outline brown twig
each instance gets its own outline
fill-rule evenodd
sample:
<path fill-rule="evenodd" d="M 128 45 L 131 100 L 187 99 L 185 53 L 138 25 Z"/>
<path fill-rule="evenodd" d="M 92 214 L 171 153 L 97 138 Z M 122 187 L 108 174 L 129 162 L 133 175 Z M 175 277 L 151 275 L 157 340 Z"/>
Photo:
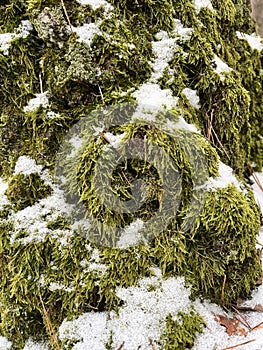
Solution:
<path fill-rule="evenodd" d="M 244 315 L 236 308 L 235 307 L 235 306 L 231 304 L 231 306 L 238 314 L 244 322 L 244 323 L 240 320 L 241 323 L 245 326 L 246 326 L 251 332 L 252 328 L 249 324 Z"/>
<path fill-rule="evenodd" d="M 214 110 L 212 109 L 210 117 L 210 120 L 208 122 L 207 137 L 210 142 L 210 139 L 212 135 L 212 128 L 213 116 Z"/>
<path fill-rule="evenodd" d="M 242 343 L 232 346 L 225 348 L 221 349 L 223 350 L 227 350 L 236 348 L 240 346 L 248 344 L 252 342 L 256 341 L 256 339 L 252 339 L 252 340 L 247 341 L 243 343 Z"/>
<path fill-rule="evenodd" d="M 123 347 L 125 342 L 123 340 L 123 342 L 117 349 L 117 350 L 121 350 Z"/>
<path fill-rule="evenodd" d="M 263 193 L 263 184 L 262 186 L 261 182 L 255 172 L 254 173 L 253 171 L 252 176 L 254 179 L 256 183 Z"/>
<path fill-rule="evenodd" d="M 261 328 L 263 328 L 263 322 L 260 323 L 254 327 L 253 326 L 252 331 L 257 330 Z"/>
<path fill-rule="evenodd" d="M 221 296 L 221 300 L 223 303 L 224 299 L 224 293 L 226 281 L 226 277 L 227 279 L 226 275 L 224 275 L 224 279 L 222 287 Z"/>
<path fill-rule="evenodd" d="M 71 32 L 73 32 L 72 26 L 68 15 L 66 7 L 63 0 L 61 0 L 62 7 L 66 17 L 69 25 L 70 27 Z"/>
<path fill-rule="evenodd" d="M 40 288 L 38 285 L 38 289 L 40 300 L 44 314 L 44 315 L 47 325 L 50 336 L 50 342 L 52 349 L 55 349 L 54 345 L 55 346 L 56 344 L 57 350 L 61 350 L 58 340 L 58 339 L 55 333 L 51 322 L 46 309 L 41 295 Z"/>
<path fill-rule="evenodd" d="M 222 307 L 227 311 L 227 312 L 231 314 L 231 316 L 243 325 L 251 330 L 251 329 L 250 325 L 249 328 L 242 319 L 240 319 L 232 312 L 225 306 Z"/>
<path fill-rule="evenodd" d="M 231 160 L 231 159 L 226 150 L 221 142 L 214 129 L 212 125 L 211 124 L 211 129 L 213 132 L 213 133 L 217 140 L 220 146 L 226 155 L 229 160 Z"/>

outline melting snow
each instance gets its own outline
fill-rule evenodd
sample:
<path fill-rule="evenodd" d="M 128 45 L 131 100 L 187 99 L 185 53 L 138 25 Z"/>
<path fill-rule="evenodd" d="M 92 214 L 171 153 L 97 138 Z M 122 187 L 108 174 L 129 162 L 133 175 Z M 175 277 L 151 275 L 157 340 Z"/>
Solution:
<path fill-rule="evenodd" d="M 231 66 L 230 68 L 225 62 L 223 62 L 216 54 L 215 57 L 213 61 L 211 62 L 214 63 L 216 65 L 216 69 L 215 67 L 214 70 L 220 77 L 222 81 L 225 80 L 225 75 L 221 73 L 231 72 L 232 70 Z"/>
<path fill-rule="evenodd" d="M 45 108 L 49 106 L 49 101 L 47 95 L 48 95 L 48 91 L 42 93 L 36 94 L 36 97 L 29 100 L 28 105 L 24 107 L 24 112 L 30 112 L 35 110 L 42 105 Z"/>
<path fill-rule="evenodd" d="M 239 39 L 242 39 L 247 41 L 253 50 L 255 50 L 262 51 L 263 47 L 262 40 L 262 38 L 254 33 L 255 34 L 248 35 L 250 34 L 241 33 L 243 32 L 236 31 L 236 34 Z"/>
<path fill-rule="evenodd" d="M 210 0 L 194 0 L 194 4 L 196 9 L 196 12 L 199 13 L 202 8 L 206 7 L 210 9 L 212 11 L 214 11 L 212 4 Z"/>
<path fill-rule="evenodd" d="M 182 91 L 182 92 L 188 99 L 192 107 L 199 109 L 200 107 L 199 103 L 200 101 L 199 96 L 197 94 L 197 90 L 193 90 L 189 88 L 184 88 Z"/>
<path fill-rule="evenodd" d="M 8 33 L 0 34 L 0 50 L 4 51 L 4 55 L 8 55 L 9 51 L 9 47 L 12 40 L 16 38 L 26 38 L 30 32 L 33 28 L 30 22 L 31 21 L 25 20 L 23 21 L 22 21 L 14 33 Z"/>
<path fill-rule="evenodd" d="M 91 6 L 93 10 L 95 10 L 102 6 L 104 7 L 106 11 L 110 11 L 114 9 L 113 8 L 112 5 L 107 2 L 108 1 L 102 0 L 78 0 L 76 1 L 82 5 L 89 5 Z"/>

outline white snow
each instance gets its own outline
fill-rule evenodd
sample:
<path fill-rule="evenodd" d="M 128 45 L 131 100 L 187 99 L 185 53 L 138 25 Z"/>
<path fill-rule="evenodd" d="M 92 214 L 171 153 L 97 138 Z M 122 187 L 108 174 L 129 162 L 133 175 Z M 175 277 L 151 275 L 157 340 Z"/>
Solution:
<path fill-rule="evenodd" d="M 234 335 L 228 337 L 225 327 L 220 325 L 214 318 L 214 314 L 218 314 L 232 318 L 234 316 L 226 313 L 223 309 L 218 306 L 207 301 L 201 302 L 198 299 L 194 304 L 195 310 L 202 316 L 203 316 L 207 326 L 202 334 L 199 334 L 192 350 L 209 350 L 216 349 L 220 350 L 232 346 L 246 342 L 255 338 L 255 342 L 237 347 L 237 349 L 244 350 L 259 350 L 263 349 L 263 328 L 259 331 L 253 331 L 248 333 L 247 337 Z M 244 316 L 251 326 L 252 328 L 263 321 L 263 314 L 255 312 L 244 313 Z M 242 323 L 240 327 L 243 327 Z"/>
<path fill-rule="evenodd" d="M 104 133 L 104 135 L 110 143 L 110 145 L 114 148 L 116 148 L 126 134 L 127 133 L 117 134 L 115 135 L 109 132 L 105 132 L 107 133 Z"/>
<path fill-rule="evenodd" d="M 208 190 L 210 190 L 215 191 L 216 189 L 225 188 L 230 185 L 235 185 L 235 187 L 245 194 L 247 193 L 243 186 L 237 179 L 233 173 L 233 172 L 232 168 L 224 164 L 223 162 L 219 161 L 218 168 L 219 172 L 219 176 L 215 178 L 211 177 L 204 186 Z"/>
<path fill-rule="evenodd" d="M 118 247 L 124 249 L 130 246 L 136 245 L 141 239 L 140 230 L 144 227 L 144 223 L 142 220 L 138 219 L 137 219 L 128 226 L 123 230 L 121 236 L 118 241 L 116 245 Z"/>
<path fill-rule="evenodd" d="M 14 174 L 23 173 L 24 175 L 28 175 L 34 173 L 39 173 L 41 172 L 43 167 L 39 165 L 36 164 L 35 160 L 27 156 L 20 156 L 17 161 L 15 166 L 14 173 Z"/>
<path fill-rule="evenodd" d="M 30 235 L 24 238 L 18 238 L 21 243 L 27 244 L 33 241 L 38 242 L 44 241 L 45 238 L 48 233 L 53 237 L 59 238 L 61 245 L 67 244 L 67 241 L 71 234 L 71 230 L 51 230 L 47 228 L 47 221 L 54 221 L 57 217 L 66 213 L 67 215 L 72 210 L 71 206 L 65 202 L 63 192 L 54 186 L 52 195 L 46 198 L 40 200 L 35 204 L 17 212 L 12 215 L 12 219 L 14 220 L 15 230 L 11 238 L 11 242 L 16 240 L 16 234 L 21 230 L 25 230 Z"/>
<path fill-rule="evenodd" d="M 15 31 L 16 33 L 16 37 L 26 38 L 33 29 L 33 27 L 30 21 L 28 20 L 23 20 Z"/>
<path fill-rule="evenodd" d="M 78 0 L 76 1 L 82 5 L 89 5 L 91 6 L 93 10 L 95 10 L 102 6 L 103 6 L 106 11 L 112 11 L 113 9 L 112 5 L 107 2 L 108 1 L 102 0 Z"/>
<path fill-rule="evenodd" d="M 212 4 L 210 0 L 194 0 L 194 4 L 196 9 L 196 12 L 199 13 L 202 8 L 206 7 L 210 9 L 212 11 L 214 11 Z"/>
<path fill-rule="evenodd" d="M 79 37 L 78 41 L 81 42 L 83 41 L 84 42 L 90 47 L 94 36 L 96 35 L 94 34 L 100 34 L 101 32 L 99 28 L 99 25 L 94 23 L 91 23 L 87 24 L 82 25 L 84 26 L 76 27 L 72 26 L 72 30 L 77 33 L 77 34 Z"/>
<path fill-rule="evenodd" d="M 88 349 L 105 350 L 105 345 L 109 339 L 111 331 L 113 335 L 113 348 L 116 349 L 124 342 L 124 350 L 131 350 L 137 349 L 141 346 L 142 350 L 149 348 L 149 338 L 156 342 L 159 339 L 165 327 L 165 318 L 170 313 L 175 320 L 179 311 L 187 312 L 191 303 L 189 299 L 190 291 L 184 285 L 184 279 L 180 277 L 176 278 L 172 277 L 164 281 L 158 272 L 159 276 L 148 278 L 143 278 L 136 287 L 120 288 L 117 291 L 117 295 L 124 301 L 124 305 L 119 309 L 119 315 L 112 311 L 108 314 L 104 312 L 93 312 L 87 313 L 72 321 L 64 321 L 59 330 L 60 338 L 73 338 L 82 339 L 72 348 L 75 350 L 84 350 Z"/>
<path fill-rule="evenodd" d="M 42 105 L 45 108 L 49 106 L 48 93 L 48 91 L 42 93 L 36 94 L 36 97 L 29 100 L 28 105 L 24 107 L 24 112 L 30 112 L 35 110 Z"/>
<path fill-rule="evenodd" d="M 12 345 L 12 343 L 5 338 L 6 337 L 0 336 L 0 350 L 7 350 L 11 349 Z"/>
<path fill-rule="evenodd" d="M 24 348 L 22 349 L 25 350 L 49 350 L 50 348 L 48 344 L 46 343 L 37 343 L 35 342 L 31 339 L 29 339 L 26 343 Z"/>
<path fill-rule="evenodd" d="M 2 50 L 5 56 L 9 54 L 9 47 L 12 40 L 21 37 L 21 38 L 25 38 L 27 37 L 29 33 L 33 28 L 30 22 L 31 21 L 25 20 L 20 23 L 20 25 L 16 29 L 14 33 L 6 33 L 0 34 L 0 50 Z"/>
<path fill-rule="evenodd" d="M 53 119 L 58 118 L 60 115 L 59 114 L 54 112 L 55 111 L 47 111 L 47 113 L 46 113 L 48 117 L 48 118 Z"/>
<path fill-rule="evenodd" d="M 15 33 L 3 33 L 5 34 L 0 34 L 0 50 L 2 50 L 4 55 L 8 55 L 9 51 L 10 42 L 14 39 L 15 35 Z"/>
<path fill-rule="evenodd" d="M 163 110 L 164 108 L 168 110 L 177 105 L 179 98 L 172 95 L 172 91 L 168 89 L 161 89 L 159 85 L 152 83 L 148 82 L 141 85 L 139 89 L 132 94 L 133 97 L 135 97 L 138 103 L 138 108 L 134 115 L 134 118 L 142 118 L 148 114 L 147 109 L 150 113 L 149 118 L 154 118 L 154 113 L 151 112 L 153 111 L 157 112 L 159 110 Z"/>
<path fill-rule="evenodd" d="M 200 105 L 199 104 L 200 100 L 198 95 L 197 94 L 197 90 L 195 90 L 188 88 L 184 88 L 182 91 L 182 92 L 188 99 L 192 107 L 199 109 L 200 109 Z"/>
<path fill-rule="evenodd" d="M 176 47 L 178 47 L 176 42 L 179 40 L 184 41 L 189 39 L 193 31 L 193 28 L 187 28 L 183 27 L 181 21 L 176 19 L 174 22 L 174 28 L 172 32 L 172 37 L 170 37 L 166 31 L 161 31 L 156 34 L 157 41 L 152 41 L 152 49 L 155 56 L 152 66 L 154 71 L 151 76 L 150 81 L 157 84 L 158 79 L 162 76 L 165 69 L 169 66 L 168 62 L 173 58 L 174 51 Z M 173 74 L 173 70 L 170 70 L 170 73 Z"/>
<path fill-rule="evenodd" d="M 9 202 L 9 201 L 6 195 L 5 194 L 5 193 L 8 188 L 8 183 L 6 182 L 1 178 L 0 179 L 0 210 L 3 210 L 4 206 L 10 203 Z"/>
<path fill-rule="evenodd" d="M 262 38 L 254 33 L 250 35 L 248 34 L 237 31 L 236 30 L 236 34 L 239 39 L 246 40 L 249 44 L 253 50 L 255 50 L 262 51 L 263 47 L 262 40 Z"/>
<path fill-rule="evenodd" d="M 65 285 L 55 282 L 51 282 L 48 288 L 50 289 L 48 290 L 54 291 L 58 290 L 62 290 L 66 292 L 70 292 L 69 293 L 73 291 L 73 289 L 69 287 L 66 287 Z"/>
<path fill-rule="evenodd" d="M 174 19 L 174 28 L 172 32 L 172 34 L 179 36 L 179 39 L 183 41 L 190 39 L 191 36 L 194 30 L 193 29 L 193 28 L 184 27 L 182 23 L 179 19 Z"/>
<path fill-rule="evenodd" d="M 216 55 L 215 54 L 214 60 L 211 62 L 216 65 L 216 68 L 213 68 L 213 69 L 220 77 L 222 81 L 225 79 L 225 75 L 221 73 L 227 73 L 232 71 L 232 68 L 230 67 L 224 62 Z"/>

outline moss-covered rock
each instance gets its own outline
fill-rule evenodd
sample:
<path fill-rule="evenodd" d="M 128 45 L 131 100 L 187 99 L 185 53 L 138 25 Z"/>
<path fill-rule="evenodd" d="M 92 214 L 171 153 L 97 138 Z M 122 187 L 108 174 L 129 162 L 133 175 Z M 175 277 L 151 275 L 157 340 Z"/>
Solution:
<path fill-rule="evenodd" d="M 92 318 L 114 314 L 113 320 L 125 317 L 129 304 L 126 297 L 147 279 L 152 281 L 161 272 L 158 286 L 148 283 L 144 292 L 156 293 L 155 303 L 160 298 L 159 289 L 166 291 L 165 283 L 182 276 L 193 297 L 200 296 L 221 304 L 227 304 L 249 295 L 261 273 L 261 269 L 255 246 L 259 225 L 259 211 L 245 177 L 253 168 L 261 169 L 263 160 L 262 109 L 261 98 L 262 88 L 261 43 L 253 36 L 254 23 L 249 14 L 248 0 L 213 0 L 203 7 L 199 1 L 181 0 L 154 1 L 149 0 L 97 2 L 87 1 L 9 0 L 0 4 L 0 160 L 1 164 L 0 201 L 0 333 L 13 342 L 13 349 L 22 349 L 28 338 L 61 343 L 66 350 L 82 341 L 79 334 L 55 337 L 64 319 L 71 320 L 86 314 Z M 161 318 L 155 338 L 150 333 L 141 340 L 146 347 L 150 338 L 159 349 L 179 349 L 193 346 L 197 332 L 202 332 L 202 318 L 189 307 L 167 310 Z M 115 327 L 105 327 L 104 349 L 117 349 L 119 339 Z M 153 315 L 141 301 L 136 307 Z M 116 166 L 111 173 L 109 165 L 115 162 Z M 133 344 L 124 344 L 131 350 Z"/>

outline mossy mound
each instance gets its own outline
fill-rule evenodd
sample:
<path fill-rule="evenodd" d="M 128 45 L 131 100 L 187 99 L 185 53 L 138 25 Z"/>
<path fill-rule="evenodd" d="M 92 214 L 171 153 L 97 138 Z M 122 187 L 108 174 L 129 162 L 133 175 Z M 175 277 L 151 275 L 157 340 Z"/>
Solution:
<path fill-rule="evenodd" d="M 259 212 L 251 191 L 244 179 L 252 165 L 259 170 L 263 161 L 261 85 L 262 81 L 260 42 L 255 49 L 254 22 L 250 18 L 247 0 L 214 0 L 206 7 L 198 8 L 198 1 L 183 0 L 155 1 L 102 1 L 102 6 L 80 5 L 81 1 L 9 0 L 0 5 L 0 159 L 1 165 L 0 238 L 0 285 L 1 333 L 13 342 L 13 349 L 22 349 L 28 338 L 53 342 L 63 320 L 79 317 L 85 313 L 103 315 L 123 312 L 127 301 L 120 291 L 133 291 L 145 279 L 155 278 L 156 270 L 161 271 L 160 287 L 147 285 L 146 292 L 163 289 L 166 282 L 182 275 L 187 286 L 191 287 L 191 297 L 202 296 L 220 304 L 230 303 L 249 295 L 261 273 L 260 265 L 255 246 L 259 225 Z M 160 331 L 153 340 L 160 349 L 179 349 L 193 346 L 197 331 L 201 333 L 203 322 L 201 316 L 188 307 L 167 311 L 160 323 Z M 141 197 L 136 197 L 139 210 L 114 211 L 109 199 L 106 206 L 100 199 L 112 193 L 122 203 L 132 203 L 137 190 Z M 124 160 L 120 157 L 108 183 L 104 181 L 114 152 L 129 151 L 125 146 L 132 138 L 133 156 Z M 139 221 L 143 238 L 130 245 L 118 246 L 122 229 L 136 230 Z M 165 169 L 168 162 L 177 178 L 174 182 L 167 176 L 167 207 L 163 205 Z M 78 139 L 64 139 L 76 126 L 84 141 L 76 154 L 74 142 L 79 143 Z M 110 349 L 118 347 L 116 334 L 106 332 L 104 347 Z M 59 338 L 65 349 L 69 349 L 82 339 L 77 336 Z M 110 119 L 116 110 L 115 106 L 126 106 L 118 110 L 124 119 L 111 124 Z M 61 189 L 53 177 L 62 165 L 64 177 Z M 94 186 L 94 171 L 100 159 L 104 160 L 97 182 Z M 88 229 L 80 226 L 84 213 L 89 215 Z M 119 140 L 116 147 L 111 144 L 111 138 Z M 155 156 L 143 158 L 152 149 Z M 150 222 L 157 211 L 159 220 Z M 75 203 L 81 198 L 81 210 Z M 110 228 L 104 231 L 102 223 Z M 170 204 L 175 206 L 171 215 Z M 148 335 L 143 341 L 148 343 Z"/>

